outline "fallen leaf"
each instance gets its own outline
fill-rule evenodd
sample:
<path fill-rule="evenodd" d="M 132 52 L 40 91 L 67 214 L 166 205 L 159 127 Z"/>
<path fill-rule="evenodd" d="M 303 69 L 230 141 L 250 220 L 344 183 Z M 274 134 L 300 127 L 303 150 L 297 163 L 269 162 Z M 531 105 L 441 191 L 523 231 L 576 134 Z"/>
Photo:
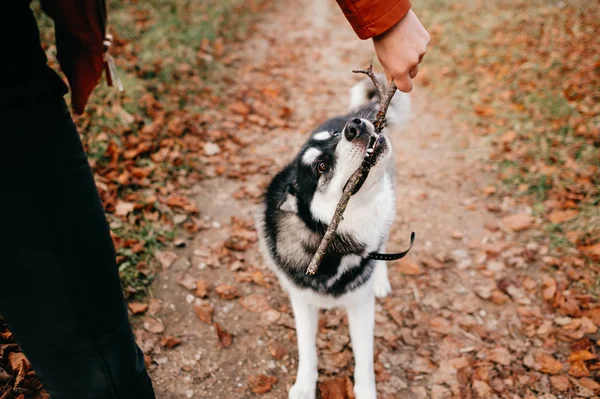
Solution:
<path fill-rule="evenodd" d="M 550 377 L 550 381 L 553 387 L 558 390 L 561 391 L 565 391 L 570 388 L 570 384 L 569 380 L 566 376 L 562 375 L 554 375 Z"/>
<path fill-rule="evenodd" d="M 220 297 L 224 299 L 229 300 L 239 297 L 239 293 L 236 287 L 226 284 L 221 284 L 216 287 L 215 286 L 215 290 L 219 295 Z"/>
<path fill-rule="evenodd" d="M 29 368 L 27 359 L 23 357 L 22 359 L 21 357 L 19 364 L 17 368 L 13 368 L 13 374 L 15 370 L 17 375 L 16 375 L 13 388 L 18 388 L 22 386 L 25 380 L 27 372 Z M 12 355 L 13 353 L 18 354 L 23 354 L 21 353 L 16 353 L 14 352 L 10 354 Z M 10 356 L 9 354 L 9 358 L 10 360 Z M 11 363 L 12 365 L 12 360 Z"/>
<path fill-rule="evenodd" d="M 437 317 L 430 320 L 429 325 L 431 329 L 432 330 L 438 333 L 445 334 L 447 334 L 451 333 L 451 325 L 449 321 L 444 318 L 441 317 Z"/>
<path fill-rule="evenodd" d="M 149 300 L 148 309 L 148 314 L 152 315 L 156 315 L 160 312 L 162 308 L 162 304 L 161 303 L 158 299 L 154 298 L 153 298 Z"/>
<path fill-rule="evenodd" d="M 478 380 L 474 380 L 472 385 L 479 398 L 487 398 L 491 392 L 492 390 L 490 386 L 486 383 L 482 381 Z"/>
<path fill-rule="evenodd" d="M 231 236 L 224 244 L 226 248 L 236 251 L 245 251 L 249 248 L 250 242 L 246 239 L 242 237 L 236 236 Z"/>
<path fill-rule="evenodd" d="M 574 352 L 570 354 L 569 359 L 568 359 L 570 363 L 572 363 L 580 361 L 585 361 L 595 359 L 597 358 L 597 356 L 586 350 L 580 350 Z"/>
<path fill-rule="evenodd" d="M 269 351 L 272 357 L 278 360 L 280 360 L 284 358 L 288 353 L 286 347 L 278 343 L 272 343 L 269 347 Z"/>
<path fill-rule="evenodd" d="M 115 206 L 115 214 L 118 216 L 125 216 L 134 210 L 134 204 L 129 202 L 121 201 L 123 200 L 118 200 Z"/>
<path fill-rule="evenodd" d="M 250 375 L 248 378 L 248 384 L 253 393 L 259 394 L 263 394 L 270 391 L 278 379 L 274 376 L 267 375 L 261 374 L 256 375 Z"/>
<path fill-rule="evenodd" d="M 579 361 L 572 363 L 569 369 L 569 375 L 571 375 L 575 377 L 587 377 L 591 374 L 590 373 L 586 365 L 583 361 Z"/>
<path fill-rule="evenodd" d="M 161 320 L 157 318 L 149 316 L 145 316 L 143 320 L 143 328 L 152 333 L 157 334 L 164 332 L 165 328 Z"/>
<path fill-rule="evenodd" d="M 542 353 L 535 357 L 537 361 L 541 366 L 541 371 L 545 373 L 552 374 L 557 374 L 561 372 L 563 367 L 563 364 L 552 356 L 547 354 Z"/>
<path fill-rule="evenodd" d="M 26 356 L 21 352 L 11 352 L 8 356 L 8 362 L 10 366 L 13 371 L 18 370 L 24 362 L 25 367 L 28 371 L 31 366 Z"/>
<path fill-rule="evenodd" d="M 270 306 L 267 300 L 264 296 L 256 294 L 251 295 L 247 296 L 240 299 L 241 305 L 247 310 L 251 312 L 264 312 L 270 309 Z"/>
<path fill-rule="evenodd" d="M 599 391 L 600 389 L 600 384 L 592 379 L 583 377 L 579 380 L 580 384 L 585 387 L 593 391 Z"/>
<path fill-rule="evenodd" d="M 502 135 L 500 139 L 503 144 L 510 144 L 515 141 L 517 137 L 518 137 L 516 132 L 512 130 L 509 131 Z"/>
<path fill-rule="evenodd" d="M 170 251 L 156 251 L 154 255 L 155 257 L 164 268 L 169 268 L 178 257 L 179 256 L 175 253 Z"/>
<path fill-rule="evenodd" d="M 422 273 L 420 266 L 412 259 L 410 258 L 404 258 L 397 262 L 397 270 L 401 273 L 405 275 L 418 275 Z"/>
<path fill-rule="evenodd" d="M 200 304 L 195 304 L 193 307 L 194 311 L 196 315 L 201 321 L 205 323 L 210 324 L 212 323 L 212 318 L 214 310 L 212 306 L 208 303 L 202 303 Z"/>
<path fill-rule="evenodd" d="M 319 383 L 319 389 L 321 393 L 321 399 L 350 399 L 354 397 L 352 389 L 352 384 L 348 377 L 340 377 L 342 378 L 329 379 Z"/>
<path fill-rule="evenodd" d="M 232 335 L 221 327 L 220 324 L 215 322 L 213 325 L 214 325 L 218 338 L 219 345 L 221 348 L 225 348 L 229 347 L 232 343 L 232 339 L 233 339 Z"/>
<path fill-rule="evenodd" d="M 196 279 L 187 273 L 179 273 L 176 277 L 176 282 L 188 290 L 194 290 L 196 287 Z"/>
<path fill-rule="evenodd" d="M 495 112 L 493 108 L 489 106 L 477 105 L 474 109 L 476 114 L 481 117 L 490 117 L 495 115 Z"/>
<path fill-rule="evenodd" d="M 583 246 L 578 248 L 582 251 L 587 255 L 595 259 L 600 259 L 600 243 L 596 243 L 596 244 L 588 246 Z"/>
<path fill-rule="evenodd" d="M 229 110 L 238 114 L 245 116 L 249 114 L 250 110 L 249 106 L 244 103 L 240 102 L 235 102 L 229 105 Z"/>
<path fill-rule="evenodd" d="M 532 226 L 535 219 L 531 216 L 526 214 L 516 214 L 510 215 L 502 218 L 502 223 L 508 228 L 516 232 L 521 231 L 527 229 Z"/>
<path fill-rule="evenodd" d="M 252 273 L 252 281 L 256 284 L 261 286 L 266 287 L 268 286 L 266 282 L 265 281 L 264 275 L 261 271 L 257 270 Z"/>
<path fill-rule="evenodd" d="M 182 339 L 171 336 L 166 336 L 168 337 L 164 337 L 161 341 L 161 346 L 171 349 L 175 347 L 180 345 L 182 343 Z"/>
<path fill-rule="evenodd" d="M 512 361 L 512 357 L 506 348 L 495 348 L 488 351 L 487 354 L 488 359 L 495 363 L 497 363 L 506 366 L 510 365 Z"/>
<path fill-rule="evenodd" d="M 261 322 L 264 324 L 272 324 L 277 322 L 281 317 L 281 313 L 276 310 L 272 309 L 268 309 L 268 310 L 261 312 Z"/>
<path fill-rule="evenodd" d="M 336 353 L 332 353 L 325 351 L 322 355 L 323 363 L 323 367 L 327 372 L 336 373 L 340 372 L 343 368 L 347 367 L 352 359 L 352 354 L 350 350 L 346 350 Z"/>
<path fill-rule="evenodd" d="M 585 310 L 582 315 L 588 318 L 598 327 L 600 327 L 600 308 L 595 308 L 593 309 Z"/>
<path fill-rule="evenodd" d="M 207 296 L 208 292 L 207 293 L 208 290 L 206 281 L 202 280 L 198 280 L 196 283 L 195 297 L 204 298 Z"/>
<path fill-rule="evenodd" d="M 436 365 L 427 358 L 422 356 L 417 356 L 413 361 L 411 364 L 411 369 L 418 373 L 424 373 L 429 374 L 436 370 Z"/>
<path fill-rule="evenodd" d="M 144 303 L 136 302 L 131 302 L 127 304 L 130 310 L 134 315 L 137 314 L 141 314 L 145 313 L 148 309 L 148 304 Z"/>
<path fill-rule="evenodd" d="M 576 217 L 579 213 L 579 211 L 575 210 L 555 210 L 548 215 L 548 219 L 554 224 L 558 224 L 571 220 Z"/>
<path fill-rule="evenodd" d="M 510 299 L 508 295 L 505 294 L 501 291 L 497 289 L 494 289 L 491 294 L 490 300 L 495 304 L 497 305 L 501 305 L 505 303 Z"/>

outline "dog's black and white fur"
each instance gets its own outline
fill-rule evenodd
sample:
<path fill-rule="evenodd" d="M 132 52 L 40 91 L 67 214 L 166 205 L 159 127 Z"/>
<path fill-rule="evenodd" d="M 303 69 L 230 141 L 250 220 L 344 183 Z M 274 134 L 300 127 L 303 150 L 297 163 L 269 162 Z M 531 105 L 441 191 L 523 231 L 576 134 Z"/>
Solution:
<path fill-rule="evenodd" d="M 307 276 L 306 269 L 320 242 L 334 213 L 347 181 L 363 160 L 374 128 L 367 118 L 377 111 L 378 104 L 372 82 L 364 80 L 352 87 L 350 99 L 351 109 L 350 114 L 330 119 L 315 129 L 294 160 L 274 177 L 265 194 L 265 199 L 257 221 L 262 250 L 290 297 L 295 319 L 299 352 L 299 363 L 296 382 L 289 392 L 289 399 L 315 399 L 318 374 L 316 344 L 319 309 L 342 306 L 347 309 L 355 362 L 355 394 L 357 399 L 376 399 L 373 356 L 374 296 L 385 297 L 391 290 L 385 262 L 368 259 L 368 254 L 376 251 L 383 252 L 395 214 L 394 161 L 391 143 L 384 130 L 372 155 L 375 163 L 362 187 L 350 200 L 336 234 L 316 274 Z M 401 124 L 409 113 L 410 101 L 407 94 L 397 92 L 388 110 L 387 118 L 388 126 Z"/>

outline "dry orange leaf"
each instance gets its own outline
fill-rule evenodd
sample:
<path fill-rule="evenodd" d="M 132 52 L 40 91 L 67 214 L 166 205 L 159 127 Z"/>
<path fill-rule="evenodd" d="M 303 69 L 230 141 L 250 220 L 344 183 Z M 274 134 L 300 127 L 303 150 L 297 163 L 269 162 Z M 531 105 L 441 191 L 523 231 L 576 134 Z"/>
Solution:
<path fill-rule="evenodd" d="M 288 353 L 286 347 L 278 343 L 274 343 L 270 345 L 269 346 L 269 351 L 272 357 L 278 360 L 280 360 L 284 358 Z"/>
<path fill-rule="evenodd" d="M 232 343 L 232 339 L 233 339 L 232 335 L 221 327 L 220 324 L 215 322 L 214 324 L 213 324 L 217 333 L 219 345 L 221 348 L 225 348 L 229 347 Z"/>
<path fill-rule="evenodd" d="M 133 314 L 141 314 L 145 313 L 148 309 L 148 304 L 144 303 L 136 302 L 129 302 L 128 306 L 130 310 Z"/>
<path fill-rule="evenodd" d="M 161 346 L 171 349 L 181 344 L 182 343 L 182 339 L 171 336 L 165 336 L 161 341 Z"/>
<path fill-rule="evenodd" d="M 535 219 L 531 216 L 526 214 L 516 214 L 510 215 L 502 218 L 502 223 L 508 228 L 516 232 L 521 231 L 527 229 L 532 226 Z"/>
<path fill-rule="evenodd" d="M 569 380 L 566 376 L 562 375 L 554 375 L 550 377 L 550 381 L 553 387 L 558 390 L 561 391 L 565 391 L 570 388 L 570 384 Z"/>
<path fill-rule="evenodd" d="M 355 397 L 352 390 L 353 387 L 351 382 L 348 377 L 342 377 L 340 378 L 330 379 L 323 382 L 319 384 L 319 389 L 321 393 L 321 399 L 350 399 Z"/>
<path fill-rule="evenodd" d="M 236 113 L 244 116 L 249 114 L 250 110 L 249 106 L 244 103 L 240 102 L 234 102 L 236 103 L 232 103 L 229 107 L 229 111 L 230 110 Z"/>
<path fill-rule="evenodd" d="M 592 379 L 583 377 L 585 378 L 583 378 L 580 379 L 580 384 L 589 389 L 593 391 L 597 391 L 600 390 L 600 384 Z"/>
<path fill-rule="evenodd" d="M 204 298 L 207 296 L 207 292 L 208 290 L 206 281 L 202 280 L 198 280 L 196 283 L 195 297 Z"/>
<path fill-rule="evenodd" d="M 512 357 L 507 349 L 499 347 L 499 348 L 490 349 L 487 354 L 488 359 L 495 363 L 501 364 L 506 366 L 510 364 L 512 360 Z"/>
<path fill-rule="evenodd" d="M 579 212 L 580 211 L 571 209 L 572 210 L 556 210 L 552 212 L 548 215 L 548 219 L 554 224 L 558 224 L 571 220 L 576 217 L 579 213 Z"/>
<path fill-rule="evenodd" d="M 596 244 L 588 246 L 583 246 L 579 248 L 582 251 L 587 255 L 595 259 L 600 259 L 600 243 L 596 243 Z"/>
<path fill-rule="evenodd" d="M 190 291 L 195 289 L 196 287 L 196 281 L 194 277 L 187 273 L 178 273 L 176 277 L 176 282 L 183 287 Z"/>
<path fill-rule="evenodd" d="M 583 361 L 579 361 L 572 363 L 569 370 L 569 375 L 571 375 L 575 377 L 587 377 L 591 374 L 590 373 L 586 365 Z"/>
<path fill-rule="evenodd" d="M 212 323 L 212 316 L 214 311 L 213 307 L 209 304 L 208 303 L 204 303 L 202 304 L 195 304 L 193 308 L 196 315 L 201 321 L 205 323 L 210 324 Z"/>
<path fill-rule="evenodd" d="M 540 363 L 542 372 L 550 374 L 557 374 L 561 372 L 563 367 L 563 364 L 552 356 L 547 354 L 539 354 L 536 358 L 537 362 Z"/>
<path fill-rule="evenodd" d="M 595 359 L 597 358 L 597 356 L 586 350 L 580 350 L 572 353 L 569 357 L 569 362 L 572 363 L 580 361 L 585 361 Z"/>
<path fill-rule="evenodd" d="M 418 275 L 422 273 L 422 271 L 418 263 L 411 258 L 404 258 L 397 262 L 397 270 L 401 273 L 407 275 Z"/>
<path fill-rule="evenodd" d="M 239 296 L 239 293 L 236 287 L 226 284 L 219 284 L 215 289 L 215 290 L 223 299 L 230 300 L 235 298 Z"/>
<path fill-rule="evenodd" d="M 583 312 L 583 316 L 584 316 L 590 319 L 596 326 L 600 327 L 600 308 L 593 308 L 595 309 L 590 309 Z"/>
<path fill-rule="evenodd" d="M 23 362 L 27 371 L 30 367 L 30 364 L 28 360 L 25 355 L 21 352 L 12 352 L 8 355 L 8 359 L 11 369 L 14 370 L 19 370 L 20 367 Z"/>
<path fill-rule="evenodd" d="M 476 114 L 479 116 L 484 117 L 490 117 L 495 115 L 495 111 L 492 107 L 488 106 L 478 105 L 474 108 Z"/>
<path fill-rule="evenodd" d="M 152 333 L 157 334 L 162 333 L 165 329 L 165 328 L 161 320 L 155 317 L 148 316 L 144 316 L 143 327 L 148 331 Z"/>
<path fill-rule="evenodd" d="M 248 384 L 253 393 L 259 394 L 263 394 L 270 391 L 278 379 L 274 376 L 267 375 L 261 374 L 256 375 L 252 375 L 248 377 Z"/>
<path fill-rule="evenodd" d="M 247 310 L 251 312 L 264 312 L 270 309 L 270 306 L 266 298 L 261 295 L 253 294 L 248 296 L 247 296 L 240 299 L 241 306 Z"/>

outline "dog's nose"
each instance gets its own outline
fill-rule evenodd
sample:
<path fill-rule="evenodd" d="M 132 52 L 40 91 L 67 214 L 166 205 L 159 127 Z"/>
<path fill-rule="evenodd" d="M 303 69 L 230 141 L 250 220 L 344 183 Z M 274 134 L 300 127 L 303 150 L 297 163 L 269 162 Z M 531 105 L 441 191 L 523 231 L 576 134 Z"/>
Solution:
<path fill-rule="evenodd" d="M 348 141 L 351 141 L 362 133 L 366 131 L 366 125 L 362 120 L 358 118 L 353 118 L 348 124 L 345 130 L 345 136 Z"/>

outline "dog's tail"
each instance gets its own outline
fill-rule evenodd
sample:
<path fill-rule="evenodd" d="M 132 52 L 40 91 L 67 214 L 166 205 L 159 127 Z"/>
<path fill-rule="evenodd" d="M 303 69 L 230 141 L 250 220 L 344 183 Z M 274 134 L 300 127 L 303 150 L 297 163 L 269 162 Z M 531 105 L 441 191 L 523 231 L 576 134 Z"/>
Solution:
<path fill-rule="evenodd" d="M 360 81 L 353 86 L 350 92 L 350 108 L 351 112 L 356 112 L 362 114 L 372 112 L 372 118 L 378 110 L 379 98 L 376 88 L 370 78 L 367 77 Z M 397 90 L 386 113 L 387 126 L 392 127 L 396 127 L 405 125 L 410 117 L 411 107 L 411 100 L 409 94 L 398 91 Z M 388 84 L 384 74 L 375 74 L 379 80 L 386 88 Z"/>

